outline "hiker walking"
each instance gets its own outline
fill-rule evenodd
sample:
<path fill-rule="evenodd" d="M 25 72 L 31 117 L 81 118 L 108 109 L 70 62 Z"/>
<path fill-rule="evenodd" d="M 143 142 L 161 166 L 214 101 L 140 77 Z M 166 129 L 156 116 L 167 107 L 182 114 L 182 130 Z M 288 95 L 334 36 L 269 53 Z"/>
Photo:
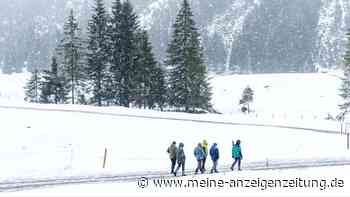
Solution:
<path fill-rule="evenodd" d="M 210 149 L 210 154 L 213 164 L 213 166 L 211 170 L 211 173 L 218 173 L 217 167 L 218 163 L 219 155 L 219 149 L 218 151 L 217 143 L 214 143 Z"/>
<path fill-rule="evenodd" d="M 182 143 L 180 143 L 176 153 L 176 158 L 178 165 L 174 173 L 174 176 L 177 176 L 177 173 L 180 168 L 181 166 L 182 168 L 182 176 L 185 176 L 185 163 L 186 157 L 184 151 L 184 144 Z"/>
<path fill-rule="evenodd" d="M 197 167 L 195 171 L 195 175 L 196 174 L 199 172 L 197 171 L 201 171 L 201 173 L 204 173 L 203 168 L 203 164 L 204 156 L 205 154 L 202 146 L 200 142 L 197 147 L 194 150 L 194 155 L 197 161 Z"/>
<path fill-rule="evenodd" d="M 206 164 L 206 160 L 208 155 L 208 144 L 207 140 L 203 140 L 202 147 L 204 152 L 204 156 L 202 164 L 202 169 L 200 169 L 204 172 L 206 171 L 205 164 Z"/>
<path fill-rule="evenodd" d="M 233 165 L 232 163 L 231 170 L 233 171 L 236 164 L 238 163 L 238 169 L 240 172 L 241 168 L 241 161 L 243 158 L 242 154 L 241 145 L 240 147 L 241 141 L 239 140 L 237 140 L 236 145 L 233 140 L 232 145 L 232 157 L 234 160 Z"/>
<path fill-rule="evenodd" d="M 167 150 L 167 152 L 169 155 L 171 162 L 171 174 L 175 173 L 174 172 L 174 170 L 176 163 L 176 155 L 177 151 L 176 142 L 174 141 Z"/>

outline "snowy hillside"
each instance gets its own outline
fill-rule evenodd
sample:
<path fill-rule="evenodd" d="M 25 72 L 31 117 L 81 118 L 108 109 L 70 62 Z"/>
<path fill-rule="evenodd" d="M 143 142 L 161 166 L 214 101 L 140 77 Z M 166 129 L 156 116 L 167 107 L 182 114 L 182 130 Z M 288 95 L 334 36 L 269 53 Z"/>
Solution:
<path fill-rule="evenodd" d="M 1 179 L 7 179 L 15 177 L 44 177 L 82 175 L 100 173 L 123 173 L 164 170 L 168 170 L 168 156 L 165 150 L 170 143 L 174 140 L 185 143 L 185 150 L 188 157 L 187 168 L 195 168 L 196 160 L 192 157 L 192 152 L 197 143 L 206 138 L 210 143 L 218 142 L 221 152 L 221 165 L 228 165 L 231 161 L 231 140 L 242 139 L 245 158 L 244 163 L 269 160 L 332 159 L 345 158 L 349 155 L 346 146 L 346 137 L 338 134 L 324 133 L 319 133 L 308 131 L 267 127 L 257 127 L 193 122 L 155 118 L 144 118 L 139 116 L 151 116 L 147 111 L 116 108 L 97 109 L 93 107 L 77 107 L 63 106 L 55 107 L 26 105 L 37 109 L 0 108 L 0 119 L 5 120 L 0 126 L 2 137 L 0 155 L 2 159 L 1 168 Z M 216 120 L 223 117 L 219 115 L 193 115 L 177 114 L 183 118 L 196 118 L 202 120 Z M 106 170 L 102 170 L 104 147 L 109 151 Z M 156 113 L 152 116 L 176 118 L 176 115 Z M 101 113 L 93 113 L 79 112 L 83 110 L 96 111 Z M 242 122 L 238 118 L 230 120 L 234 122 Z M 63 110 L 78 110 L 78 112 L 66 111 Z M 332 144 L 331 148 L 324 144 Z M 108 112 L 108 115 L 101 114 Z"/>
<path fill-rule="evenodd" d="M 122 107 L 100 108 L 88 106 L 52 105 L 43 105 L 27 104 L 22 102 L 23 81 L 17 80 L 17 76 L 2 76 L 6 82 L 1 83 L 0 116 L 2 123 L 0 127 L 2 138 L 0 153 L 2 160 L 0 171 L 2 180 L 16 178 L 64 176 L 95 174 L 136 172 L 145 171 L 168 170 L 168 157 L 165 151 L 168 145 L 174 140 L 185 143 L 185 149 L 188 156 L 187 168 L 194 168 L 196 160 L 192 158 L 193 147 L 199 142 L 206 138 L 210 143 L 217 142 L 221 150 L 222 157 L 220 164 L 225 165 L 231 163 L 230 152 L 231 140 L 242 139 L 245 158 L 244 164 L 257 161 L 274 160 L 288 160 L 327 159 L 348 158 L 345 135 L 334 134 L 340 131 L 340 125 L 336 122 L 323 120 L 326 113 L 336 111 L 338 98 L 336 92 L 339 81 L 337 77 L 331 74 L 282 74 L 280 75 L 239 75 L 214 77 L 212 83 L 214 90 L 214 106 L 225 115 L 196 115 L 177 113 L 162 113 L 154 111 L 120 108 Z M 254 104 L 255 113 L 249 116 L 240 113 L 237 103 L 243 88 L 248 84 L 255 90 L 256 100 Z M 330 130 L 335 133 L 320 133 L 306 130 L 255 126 L 250 124 L 266 124 L 326 130 Z M 102 170 L 103 153 L 105 148 L 109 149 L 106 169 Z M 12 89 L 5 89 L 9 84 L 13 84 Z M 242 126 L 228 123 L 244 123 Z M 324 144 L 332 144 L 331 148 Z"/>
<path fill-rule="evenodd" d="M 298 0 L 291 1 L 283 0 L 222 0 L 218 1 L 206 0 L 190 0 L 194 15 L 202 36 L 206 59 L 210 69 L 215 71 L 230 70 L 238 70 L 242 72 L 307 72 L 324 67 L 328 68 L 338 66 L 341 62 L 340 58 L 344 51 L 346 30 L 350 23 L 349 0 L 314 0 L 310 1 Z M 23 67 L 28 67 L 31 71 L 34 67 L 45 68 L 49 65 L 50 57 L 62 35 L 62 27 L 67 11 L 71 8 L 75 8 L 82 30 L 86 27 L 90 15 L 91 5 L 91 0 L 31 0 L 30 3 L 19 0 L 1 0 L 0 5 L 0 66 L 5 72 L 21 71 Z M 172 26 L 181 1 L 163 0 L 131 0 L 140 18 L 140 24 L 148 30 L 154 47 L 154 51 L 159 60 L 163 62 L 172 31 Z M 112 0 L 105 0 L 109 7 Z"/>
<path fill-rule="evenodd" d="M 253 107 L 255 111 L 254 115 L 266 117 L 266 116 L 285 119 L 295 118 L 302 119 L 321 119 L 327 116 L 328 113 L 334 116 L 337 114 L 338 105 L 341 101 L 339 95 L 340 80 L 338 76 L 341 76 L 340 72 L 333 72 L 329 73 L 301 74 L 276 74 L 254 75 L 239 75 L 214 77 L 212 81 L 212 86 L 214 91 L 213 102 L 216 110 L 225 114 L 232 114 L 239 113 L 238 103 L 242 96 L 243 89 L 249 86 L 255 91 L 255 97 Z"/>
<path fill-rule="evenodd" d="M 340 64 L 339 56 L 344 53 L 346 26 L 350 23 L 349 2 L 344 0 L 325 0 L 305 1 L 301 0 L 291 1 L 259 0 L 223 0 L 214 2 L 209 0 L 192 0 L 191 3 L 195 14 L 196 20 L 200 27 L 207 59 L 211 69 L 219 71 L 226 70 L 238 70 L 242 72 L 259 72 L 310 71 L 324 67 L 334 67 Z M 171 25 L 174 20 L 174 10 L 178 9 L 180 1 L 156 0 L 141 13 L 141 22 L 151 33 L 156 54 L 161 57 L 165 57 L 166 46 L 171 32 Z"/>
<path fill-rule="evenodd" d="M 24 89 L 24 87 L 26 83 L 30 77 L 30 73 L 26 72 L 22 72 L 24 73 L 8 75 L 6 74 L 0 74 L 0 101 L 3 102 L 16 102 L 23 103 L 24 101 L 25 94 Z"/>
<path fill-rule="evenodd" d="M 244 89 L 248 86 L 252 88 L 255 94 L 252 108 L 254 112 L 251 116 L 265 118 L 294 119 L 311 119 L 322 120 L 329 114 L 336 117 L 338 111 L 338 106 L 341 102 L 339 95 L 340 79 L 341 73 L 337 71 L 326 73 L 302 74 L 272 74 L 250 75 L 215 75 L 211 77 L 211 85 L 213 89 L 213 98 L 212 102 L 216 110 L 221 113 L 231 115 L 241 115 L 239 103 Z M 4 104 L 8 103 L 12 104 L 16 103 L 20 104 L 24 102 L 24 92 L 23 88 L 30 75 L 28 72 L 10 75 L 0 74 L 0 102 Z"/>

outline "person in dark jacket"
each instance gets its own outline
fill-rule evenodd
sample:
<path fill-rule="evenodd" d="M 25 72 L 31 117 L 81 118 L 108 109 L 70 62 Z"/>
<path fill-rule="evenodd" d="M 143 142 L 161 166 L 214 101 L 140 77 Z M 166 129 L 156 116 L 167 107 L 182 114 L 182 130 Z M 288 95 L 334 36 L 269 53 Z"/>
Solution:
<path fill-rule="evenodd" d="M 235 166 L 237 162 L 238 164 L 238 168 L 239 172 L 241 169 L 241 161 L 243 158 L 242 152 L 240 144 L 241 144 L 241 141 L 239 140 L 238 139 L 235 145 L 233 140 L 232 145 L 233 143 L 232 150 L 232 157 L 234 160 L 234 162 L 231 167 L 232 172 L 234 170 L 234 166 Z"/>
<path fill-rule="evenodd" d="M 186 157 L 184 151 L 184 144 L 182 143 L 180 143 L 176 153 L 176 157 L 178 165 L 174 173 L 174 176 L 177 176 L 177 173 L 180 168 L 181 166 L 182 168 L 182 176 L 185 176 L 185 163 Z"/>
<path fill-rule="evenodd" d="M 218 173 L 217 167 L 218 163 L 219 155 L 219 151 L 217 145 L 217 143 L 214 143 L 210 149 L 210 155 L 213 162 L 213 166 L 211 170 L 211 173 Z"/>
<path fill-rule="evenodd" d="M 196 174 L 199 172 L 197 171 L 201 171 L 201 173 L 204 173 L 203 168 L 203 162 L 205 155 L 205 153 L 201 144 L 200 142 L 197 147 L 194 150 L 194 155 L 197 161 L 197 167 L 195 171 L 195 175 Z"/>
<path fill-rule="evenodd" d="M 202 169 L 200 169 L 204 172 L 206 171 L 205 164 L 206 164 L 206 160 L 208 155 L 208 144 L 207 140 L 203 140 L 202 147 L 204 152 L 204 156 L 202 164 Z"/>
<path fill-rule="evenodd" d="M 171 174 L 175 173 L 174 172 L 174 170 L 176 163 L 176 155 L 177 151 L 176 142 L 174 141 L 167 150 L 167 152 L 169 155 L 171 162 Z"/>

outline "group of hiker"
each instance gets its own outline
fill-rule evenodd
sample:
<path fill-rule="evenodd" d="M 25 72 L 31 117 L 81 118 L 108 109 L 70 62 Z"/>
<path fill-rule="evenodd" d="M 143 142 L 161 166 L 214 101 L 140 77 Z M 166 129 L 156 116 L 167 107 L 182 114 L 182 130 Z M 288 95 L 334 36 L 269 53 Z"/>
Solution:
<path fill-rule="evenodd" d="M 204 173 L 206 171 L 206 167 L 205 167 L 208 155 L 209 154 L 213 163 L 211 168 L 210 173 L 218 173 L 217 166 L 218 168 L 219 152 L 218 143 L 213 143 L 208 153 L 208 142 L 204 139 L 203 142 L 197 145 L 194 150 L 194 156 L 197 162 L 197 166 L 195 170 L 195 174 L 198 174 L 198 172 Z M 171 161 L 171 174 L 174 174 L 176 177 L 178 172 L 182 167 L 182 176 L 185 176 L 185 164 L 186 158 L 184 150 L 184 143 L 180 142 L 178 148 L 175 140 L 167 150 Z M 241 141 L 237 140 L 236 142 L 232 141 L 232 155 L 231 155 L 234 160 L 232 165 L 230 169 L 233 171 L 236 164 L 238 165 L 238 170 L 241 170 L 241 161 L 243 158 L 241 147 Z M 177 163 L 177 168 L 176 166 Z"/>

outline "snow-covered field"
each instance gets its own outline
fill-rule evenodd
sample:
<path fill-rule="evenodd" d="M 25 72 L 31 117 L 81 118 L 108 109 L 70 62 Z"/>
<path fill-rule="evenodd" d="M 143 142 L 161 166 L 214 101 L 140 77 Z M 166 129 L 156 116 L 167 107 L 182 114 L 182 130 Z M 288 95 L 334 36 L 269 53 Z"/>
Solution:
<path fill-rule="evenodd" d="M 262 116 L 267 118 L 294 119 L 323 119 L 329 113 L 334 116 L 338 111 L 338 105 L 341 101 L 339 93 L 341 71 L 333 71 L 328 73 L 286 74 L 272 74 L 242 75 L 212 76 L 211 82 L 213 89 L 213 103 L 216 110 L 225 114 L 240 114 L 238 103 L 244 88 L 249 85 L 254 90 L 255 94 L 253 108 L 255 112 L 254 116 Z M 29 76 L 28 72 L 24 72 L 26 73 L 9 75 L 0 74 L 0 102 L 13 104 L 16 103 L 23 103 L 24 95 L 23 88 Z"/>
<path fill-rule="evenodd" d="M 335 115 L 339 104 L 338 89 L 340 81 L 335 73 L 330 74 L 289 74 L 217 76 L 212 79 L 214 107 L 224 115 L 194 115 L 179 113 L 167 113 L 118 107 L 100 108 L 89 106 L 51 105 L 23 104 L 23 83 L 28 76 L 21 74 L 17 76 L 0 76 L 0 132 L 1 136 L 0 149 L 0 181 L 18 179 L 60 177 L 78 175 L 112 174 L 151 171 L 168 170 L 169 163 L 166 149 L 172 141 L 184 142 L 187 159 L 186 167 L 190 169 L 195 168 L 196 162 L 192 155 L 196 144 L 206 138 L 210 143 L 218 142 L 221 156 L 220 165 L 231 164 L 231 141 L 241 139 L 244 157 L 243 165 L 254 161 L 277 160 L 293 160 L 350 158 L 349 152 L 346 148 L 346 139 L 344 135 L 320 133 L 310 131 L 281 128 L 244 126 L 193 122 L 180 120 L 157 119 L 143 118 L 134 116 L 148 116 L 165 118 L 189 119 L 225 122 L 283 125 L 337 131 L 341 131 L 339 122 L 324 120 L 328 113 Z M 248 84 L 255 91 L 254 114 L 244 115 L 239 112 L 238 102 L 244 89 Z M 108 152 L 106 169 L 102 169 L 103 154 L 106 147 Z M 115 184 L 93 186 L 97 189 L 107 189 Z M 3 107 L 23 107 L 32 109 L 7 108 Z M 72 187 L 72 191 L 79 191 L 80 187 Z M 332 169 L 321 175 L 327 176 Z M 264 172 L 258 173 L 263 176 Z"/>
<path fill-rule="evenodd" d="M 249 85 L 255 92 L 255 100 L 253 104 L 253 108 L 259 116 L 280 118 L 293 119 L 315 119 L 326 117 L 328 113 L 334 115 L 337 113 L 338 105 L 341 101 L 339 95 L 340 80 L 338 76 L 341 76 L 339 72 L 329 72 L 331 73 L 283 74 L 240 75 L 214 77 L 212 81 L 212 85 L 214 92 L 213 102 L 216 109 L 221 112 L 228 114 L 236 113 L 240 110 L 237 105 L 245 87 Z"/>

